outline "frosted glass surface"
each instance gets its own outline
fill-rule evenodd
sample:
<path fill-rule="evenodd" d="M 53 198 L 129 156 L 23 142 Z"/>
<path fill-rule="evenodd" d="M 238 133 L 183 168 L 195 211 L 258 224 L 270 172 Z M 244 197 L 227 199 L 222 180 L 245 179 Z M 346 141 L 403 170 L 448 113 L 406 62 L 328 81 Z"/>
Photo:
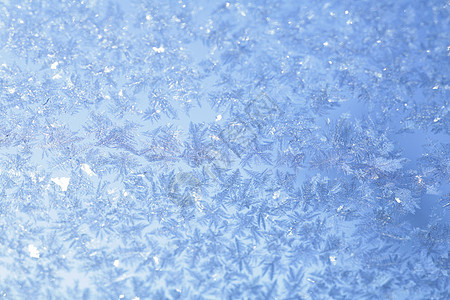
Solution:
<path fill-rule="evenodd" d="M 0 299 L 449 299 L 450 120 L 449 109 L 450 6 L 446 1 L 336 1 L 214 1 L 0 0 Z"/>

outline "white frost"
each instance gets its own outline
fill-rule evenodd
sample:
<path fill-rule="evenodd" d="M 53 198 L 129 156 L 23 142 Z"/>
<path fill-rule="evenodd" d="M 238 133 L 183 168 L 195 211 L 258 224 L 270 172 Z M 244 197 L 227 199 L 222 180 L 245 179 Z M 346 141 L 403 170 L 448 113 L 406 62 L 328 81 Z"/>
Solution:
<path fill-rule="evenodd" d="M 38 250 L 34 245 L 30 244 L 28 246 L 28 252 L 30 253 L 30 257 L 35 258 L 39 258 L 40 256 L 40 254 Z"/>
<path fill-rule="evenodd" d="M 113 71 L 115 68 L 114 66 L 110 67 L 106 66 L 104 69 L 105 74 L 106 73 L 109 73 Z"/>
<path fill-rule="evenodd" d="M 330 262 L 334 265 L 336 265 L 336 257 L 334 256 L 329 256 Z"/>
<path fill-rule="evenodd" d="M 62 78 L 61 73 L 59 73 L 55 75 L 52 77 L 53 80 L 60 79 Z"/>
<path fill-rule="evenodd" d="M 151 48 L 154 49 L 152 50 L 158 53 L 163 53 L 165 50 L 163 46 L 158 47 L 160 48 L 155 47 Z"/>
<path fill-rule="evenodd" d="M 280 191 L 276 191 L 275 193 L 274 191 L 272 198 L 274 199 L 278 199 L 280 195 Z"/>
<path fill-rule="evenodd" d="M 81 164 L 81 169 L 86 173 L 87 173 L 88 176 L 95 176 L 97 175 L 93 172 L 88 164 Z"/>
<path fill-rule="evenodd" d="M 60 186 L 61 190 L 63 191 L 67 191 L 68 186 L 70 181 L 70 178 L 66 177 L 56 177 L 51 179 L 56 185 Z"/>

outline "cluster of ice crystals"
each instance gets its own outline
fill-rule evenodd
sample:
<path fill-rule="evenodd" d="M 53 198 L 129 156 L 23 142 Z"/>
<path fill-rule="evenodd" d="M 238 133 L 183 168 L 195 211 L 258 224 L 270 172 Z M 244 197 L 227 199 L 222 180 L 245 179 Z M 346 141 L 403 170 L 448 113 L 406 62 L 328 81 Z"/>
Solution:
<path fill-rule="evenodd" d="M 0 295 L 7 299 L 443 299 L 449 295 L 449 215 L 450 122 L 449 105 L 449 5 L 441 1 L 217 1 L 9 0 L 0 2 Z"/>

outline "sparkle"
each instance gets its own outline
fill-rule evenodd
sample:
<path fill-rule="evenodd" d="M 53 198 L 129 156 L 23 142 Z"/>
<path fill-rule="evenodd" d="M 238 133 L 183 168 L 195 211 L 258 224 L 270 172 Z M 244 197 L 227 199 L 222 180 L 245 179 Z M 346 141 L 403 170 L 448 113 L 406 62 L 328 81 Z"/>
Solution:
<path fill-rule="evenodd" d="M 40 254 L 38 250 L 34 245 L 30 244 L 28 246 L 28 250 L 30 257 L 35 258 L 40 258 Z"/>
<path fill-rule="evenodd" d="M 93 172 L 88 164 L 81 164 L 81 169 L 86 173 L 87 173 L 88 176 L 93 176 L 97 175 Z"/>
<path fill-rule="evenodd" d="M 154 49 L 152 50 L 158 53 L 163 53 L 165 52 L 165 48 L 162 46 L 158 47 L 159 48 L 155 47 L 151 48 Z"/>
<path fill-rule="evenodd" d="M 334 256 L 329 256 L 330 262 L 334 265 L 336 265 L 336 257 Z"/>
<path fill-rule="evenodd" d="M 61 190 L 63 191 L 67 191 L 70 180 L 70 178 L 66 177 L 56 177 L 51 179 L 56 185 L 60 186 Z"/>

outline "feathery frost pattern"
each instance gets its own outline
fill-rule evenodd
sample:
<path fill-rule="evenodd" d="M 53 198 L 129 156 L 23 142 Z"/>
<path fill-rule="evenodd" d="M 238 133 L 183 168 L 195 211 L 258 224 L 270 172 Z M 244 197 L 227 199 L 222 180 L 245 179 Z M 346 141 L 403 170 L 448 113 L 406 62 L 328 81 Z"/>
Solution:
<path fill-rule="evenodd" d="M 448 69 L 450 8 L 446 1 L 184 1 L 96 0 L 32 1 L 0 0 L 0 299 L 439 299 L 449 299 L 450 126 Z"/>

